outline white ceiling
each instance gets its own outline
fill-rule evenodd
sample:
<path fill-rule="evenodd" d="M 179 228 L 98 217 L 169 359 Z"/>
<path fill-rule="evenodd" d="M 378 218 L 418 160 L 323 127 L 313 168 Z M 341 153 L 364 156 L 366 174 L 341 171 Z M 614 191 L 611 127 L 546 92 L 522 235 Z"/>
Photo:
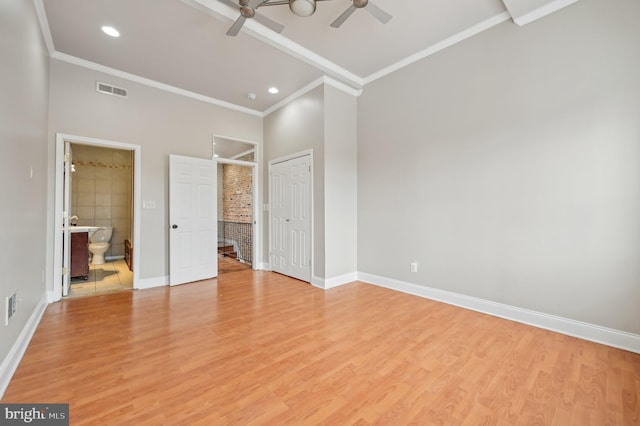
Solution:
<path fill-rule="evenodd" d="M 379 22 L 365 10 L 359 9 L 338 29 L 330 27 L 330 23 L 351 5 L 351 0 L 334 0 L 317 3 L 317 12 L 305 19 L 292 14 L 287 6 L 259 7 L 258 12 L 284 25 L 286 29 L 279 35 L 267 29 L 254 20 L 248 20 L 237 38 L 224 35 L 240 13 L 217 0 L 35 0 L 43 4 L 50 33 L 54 57 L 103 70 L 107 67 L 127 74 L 131 79 L 142 78 L 234 105 L 261 114 L 279 102 L 324 76 L 355 91 L 360 90 L 369 81 L 509 18 L 502 0 L 370 0 L 394 17 L 386 25 Z M 112 25 L 120 31 L 122 36 L 114 40 L 99 30 L 104 25 Z M 273 85 L 281 89 L 278 95 L 270 95 L 266 89 Z M 247 98 L 250 91 L 258 95 L 254 101 Z"/>

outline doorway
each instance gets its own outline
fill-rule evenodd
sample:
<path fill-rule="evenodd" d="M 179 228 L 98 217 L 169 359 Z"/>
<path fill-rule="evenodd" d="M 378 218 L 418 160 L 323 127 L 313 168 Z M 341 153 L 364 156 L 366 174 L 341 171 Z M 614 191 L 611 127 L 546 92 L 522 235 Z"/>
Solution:
<path fill-rule="evenodd" d="M 130 255 L 133 238 L 132 234 L 133 212 L 133 151 L 98 146 L 70 143 L 71 165 L 69 178 L 70 182 L 70 257 L 69 288 L 65 297 L 76 297 L 93 295 L 101 293 L 129 290 L 133 289 L 133 275 L 131 270 Z M 92 240 L 101 236 L 104 253 L 94 253 L 96 244 Z"/>
<path fill-rule="evenodd" d="M 222 196 L 218 198 L 218 254 L 222 259 L 222 273 L 233 270 L 251 269 L 253 262 L 253 227 L 254 223 L 253 210 L 253 167 L 236 164 L 230 164 L 218 163 L 218 176 L 221 182 L 218 188 Z M 253 152 L 242 156 L 236 159 L 242 161 L 253 161 Z"/>
<path fill-rule="evenodd" d="M 83 296 L 135 288 L 139 277 L 137 265 L 140 229 L 138 212 L 135 206 L 139 204 L 140 172 L 140 146 L 85 137 L 56 134 L 56 187 L 54 233 L 54 301 L 64 297 Z M 107 244 L 102 254 L 95 244 L 101 235 Z M 91 240 L 95 235 L 94 242 L 90 247 Z"/>
<path fill-rule="evenodd" d="M 218 184 L 218 256 L 219 274 L 245 270 L 256 269 L 258 230 L 256 219 L 257 215 L 258 145 L 253 142 L 240 140 L 226 137 L 216 136 L 214 140 L 214 157 L 217 162 Z"/>

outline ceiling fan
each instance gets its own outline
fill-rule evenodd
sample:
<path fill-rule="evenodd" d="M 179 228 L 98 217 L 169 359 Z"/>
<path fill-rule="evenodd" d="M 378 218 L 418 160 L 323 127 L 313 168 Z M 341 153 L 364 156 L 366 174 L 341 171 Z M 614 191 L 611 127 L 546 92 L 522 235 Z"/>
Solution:
<path fill-rule="evenodd" d="M 231 0 L 218 0 L 221 2 L 240 11 L 240 16 L 229 29 L 226 34 L 230 36 L 235 36 L 237 35 L 247 19 L 254 18 L 259 22 L 277 33 L 283 32 L 284 26 L 260 14 L 256 13 L 255 9 L 264 4 L 266 0 L 239 0 L 239 4 Z"/>
<path fill-rule="evenodd" d="M 331 24 L 332 27 L 337 28 L 341 26 L 356 10 L 360 8 L 366 8 L 368 12 L 382 23 L 385 24 L 393 17 L 368 0 L 352 0 L 353 4 L 344 12 L 333 22 Z"/>
<path fill-rule="evenodd" d="M 256 8 L 264 6 L 289 5 L 290 10 L 295 14 L 303 17 L 310 16 L 315 13 L 317 1 L 332 1 L 330 0 L 238 0 L 237 4 L 231 0 L 218 0 L 221 2 L 240 11 L 240 16 L 226 33 L 229 37 L 237 35 L 247 19 L 254 18 L 259 22 L 279 34 L 284 28 L 284 26 L 256 12 Z M 393 17 L 368 0 L 352 0 L 353 4 L 334 21 L 331 26 L 337 29 L 356 9 L 368 7 L 368 11 L 377 19 L 381 22 L 385 24 Z"/>

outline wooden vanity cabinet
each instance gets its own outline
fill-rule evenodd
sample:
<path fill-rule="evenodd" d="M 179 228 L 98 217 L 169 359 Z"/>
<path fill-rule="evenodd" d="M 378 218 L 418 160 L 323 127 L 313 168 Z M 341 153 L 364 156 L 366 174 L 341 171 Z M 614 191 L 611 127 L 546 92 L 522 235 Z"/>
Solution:
<path fill-rule="evenodd" d="M 125 243 L 125 261 L 130 271 L 133 271 L 132 266 L 133 259 L 132 258 L 133 254 L 131 242 L 129 240 L 125 240 L 124 245 Z"/>
<path fill-rule="evenodd" d="M 88 232 L 73 232 L 70 234 L 71 240 L 70 268 L 71 270 L 70 277 L 81 277 L 88 280 L 89 268 L 88 260 L 89 256 L 88 243 Z"/>

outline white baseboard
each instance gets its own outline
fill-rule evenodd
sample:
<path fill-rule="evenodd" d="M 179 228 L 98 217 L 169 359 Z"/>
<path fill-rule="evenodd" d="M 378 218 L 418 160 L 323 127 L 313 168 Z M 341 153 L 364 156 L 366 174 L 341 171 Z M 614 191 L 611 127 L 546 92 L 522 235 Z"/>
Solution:
<path fill-rule="evenodd" d="M 324 289 L 324 278 L 321 278 L 316 276 L 312 276 L 311 279 L 310 284 L 321 289 Z"/>
<path fill-rule="evenodd" d="M 270 264 L 266 262 L 258 262 L 256 265 L 256 270 L 269 271 L 270 271 Z"/>
<path fill-rule="evenodd" d="M 316 287 L 327 290 L 333 288 L 353 282 L 358 280 L 358 272 L 350 272 L 342 275 L 330 278 L 321 278 L 314 275 L 311 280 L 311 284 Z"/>
<path fill-rule="evenodd" d="M 138 279 L 136 282 L 135 289 L 139 290 L 165 286 L 169 285 L 169 276 L 159 276 L 161 277 L 146 278 L 142 279 Z"/>
<path fill-rule="evenodd" d="M 366 273 L 358 272 L 359 281 L 426 298 L 518 322 L 598 343 L 634 352 L 640 354 L 640 335 L 635 334 L 561 317 L 478 298 L 419 285 Z"/>
<path fill-rule="evenodd" d="M 0 399 L 2 398 L 26 350 L 37 327 L 45 311 L 48 304 L 48 296 L 46 293 L 38 303 L 18 337 L 14 344 L 0 366 Z"/>

